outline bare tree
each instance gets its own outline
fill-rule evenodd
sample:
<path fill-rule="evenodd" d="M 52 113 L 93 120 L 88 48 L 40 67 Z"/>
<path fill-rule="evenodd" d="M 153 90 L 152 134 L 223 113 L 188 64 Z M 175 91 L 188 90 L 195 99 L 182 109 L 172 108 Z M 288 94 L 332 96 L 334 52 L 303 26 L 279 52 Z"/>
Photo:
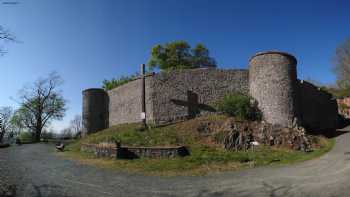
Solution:
<path fill-rule="evenodd" d="M 73 131 L 71 127 L 68 127 L 61 130 L 61 138 L 64 139 L 72 139 L 74 136 Z"/>
<path fill-rule="evenodd" d="M 73 120 L 70 121 L 70 127 L 72 131 L 74 136 L 79 136 L 81 135 L 82 127 L 82 119 L 81 115 L 75 115 L 75 118 L 74 116 Z"/>
<path fill-rule="evenodd" d="M 11 120 L 13 113 L 13 111 L 11 107 L 1 107 L 0 110 L 0 123 L 1 121 L 0 130 L 0 143 L 2 142 L 5 135 L 5 134 L 10 132 L 11 128 Z"/>
<path fill-rule="evenodd" d="M 337 47 L 335 55 L 335 65 L 334 65 L 336 76 L 337 74 L 337 85 L 341 88 L 343 89 L 346 88 L 350 86 L 350 38 L 343 43 Z"/>
<path fill-rule="evenodd" d="M 48 126 L 49 122 L 53 120 L 58 120 L 62 119 L 66 110 L 65 105 L 66 102 L 58 88 L 62 83 L 61 77 L 56 73 L 52 73 L 46 78 L 42 78 L 37 80 L 32 86 L 24 87 L 20 92 L 20 107 L 16 114 L 16 118 L 30 131 L 34 134 L 35 141 L 40 141 L 41 134 L 44 127 Z"/>
<path fill-rule="evenodd" d="M 0 24 L 0 40 L 5 41 L 14 41 L 16 40 L 14 36 L 7 30 L 2 26 Z M 0 55 L 3 55 L 6 51 L 0 46 Z"/>

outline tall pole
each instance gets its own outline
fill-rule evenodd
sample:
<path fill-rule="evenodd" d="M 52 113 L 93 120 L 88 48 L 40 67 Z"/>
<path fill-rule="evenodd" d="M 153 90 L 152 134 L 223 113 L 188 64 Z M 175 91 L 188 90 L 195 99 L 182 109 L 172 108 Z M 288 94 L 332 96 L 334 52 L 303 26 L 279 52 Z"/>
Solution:
<path fill-rule="evenodd" d="M 142 123 L 145 129 L 147 125 L 146 124 L 146 109 L 145 88 L 145 64 L 141 64 L 141 84 L 142 82 L 141 87 L 141 100 L 142 110 L 141 115 Z"/>

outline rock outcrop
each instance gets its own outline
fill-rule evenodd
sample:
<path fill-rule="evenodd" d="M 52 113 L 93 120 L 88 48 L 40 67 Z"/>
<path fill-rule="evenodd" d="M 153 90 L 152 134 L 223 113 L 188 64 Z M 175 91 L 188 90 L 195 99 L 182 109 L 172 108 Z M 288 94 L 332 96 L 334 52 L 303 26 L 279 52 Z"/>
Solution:
<path fill-rule="evenodd" d="M 227 118 L 229 119 L 210 121 L 211 120 L 203 121 L 198 127 L 198 132 L 202 135 L 213 136 L 215 142 L 222 145 L 225 149 L 232 150 L 247 150 L 253 146 L 260 145 L 264 145 L 284 147 L 289 148 L 294 150 L 298 150 L 307 152 L 312 150 L 311 136 L 309 136 L 305 133 L 305 129 L 300 127 L 295 129 L 278 126 L 267 123 L 263 121 L 262 122 L 256 121 L 239 121 L 232 118 Z"/>

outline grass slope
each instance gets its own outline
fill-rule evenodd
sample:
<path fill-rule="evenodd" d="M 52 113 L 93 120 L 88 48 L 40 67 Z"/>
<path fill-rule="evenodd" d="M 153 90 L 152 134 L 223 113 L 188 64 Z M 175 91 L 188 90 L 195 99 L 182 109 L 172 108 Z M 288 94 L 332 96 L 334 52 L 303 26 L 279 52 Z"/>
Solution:
<path fill-rule="evenodd" d="M 123 171 L 144 173 L 149 174 L 170 176 L 177 175 L 203 175 L 209 172 L 213 172 L 238 169 L 266 165 L 275 165 L 292 163 L 306 160 L 317 157 L 329 151 L 333 146 L 336 141 L 318 136 L 318 145 L 313 152 L 308 153 L 286 149 L 273 147 L 261 147 L 253 151 L 226 151 L 219 145 L 212 142 L 209 137 L 204 137 L 199 134 L 196 129 L 201 121 L 209 119 L 221 119 L 225 116 L 209 116 L 183 122 L 167 126 L 155 128 L 145 131 L 139 131 L 140 124 L 125 124 L 112 127 L 75 142 L 67 146 L 67 151 L 62 154 L 68 157 L 77 160 L 83 163 L 96 165 L 100 167 L 110 168 Z M 191 155 L 182 158 L 166 159 L 150 159 L 144 158 L 132 160 L 121 160 L 96 158 L 91 154 L 83 153 L 79 151 L 81 143 L 95 143 L 109 141 L 113 139 L 120 139 L 123 145 L 136 146 L 159 146 L 184 145 L 189 148 Z"/>

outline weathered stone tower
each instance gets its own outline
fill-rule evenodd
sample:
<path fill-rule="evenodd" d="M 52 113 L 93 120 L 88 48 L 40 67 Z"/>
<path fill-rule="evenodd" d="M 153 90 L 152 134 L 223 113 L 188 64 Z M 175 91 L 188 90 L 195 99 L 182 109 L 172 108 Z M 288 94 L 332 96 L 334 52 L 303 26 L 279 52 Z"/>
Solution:
<path fill-rule="evenodd" d="M 251 58 L 249 64 L 249 87 L 250 95 L 258 101 L 258 104 L 263 114 L 263 118 L 268 122 L 286 127 L 293 127 L 296 123 L 297 111 L 296 86 L 297 78 L 296 67 L 297 61 L 295 57 L 287 53 L 272 51 L 258 53 Z"/>
<path fill-rule="evenodd" d="M 109 100 L 107 92 L 103 89 L 97 88 L 90 88 L 92 89 L 87 89 L 82 92 L 83 94 L 83 112 L 82 116 L 83 130 L 83 137 L 87 134 L 93 133 L 99 131 L 103 129 L 108 128 L 108 110 Z"/>

